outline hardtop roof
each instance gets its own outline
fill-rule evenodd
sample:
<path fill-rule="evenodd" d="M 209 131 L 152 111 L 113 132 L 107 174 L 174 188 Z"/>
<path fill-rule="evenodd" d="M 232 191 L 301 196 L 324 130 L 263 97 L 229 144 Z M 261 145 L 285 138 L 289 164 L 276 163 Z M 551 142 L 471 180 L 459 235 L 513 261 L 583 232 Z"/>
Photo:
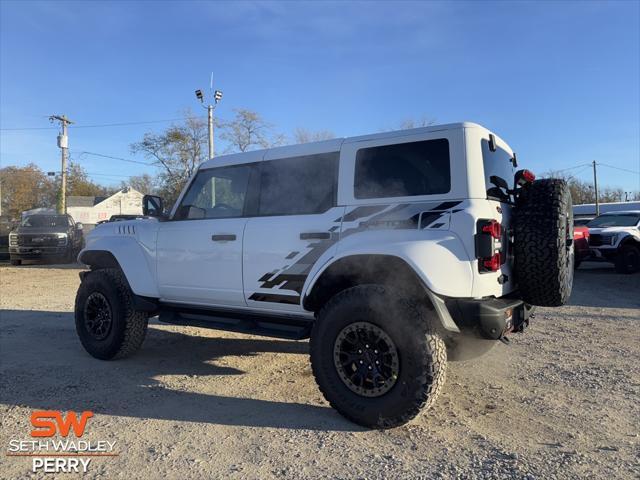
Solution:
<path fill-rule="evenodd" d="M 339 151 L 342 144 L 412 135 L 465 128 L 477 128 L 486 129 L 478 124 L 470 122 L 453 123 L 378 133 L 351 137 L 343 137 L 327 140 L 291 145 L 274 147 L 246 152 L 222 155 L 206 161 L 201 164 L 200 169 L 205 169 L 223 166 L 255 162 L 274 159 L 309 155 Z"/>

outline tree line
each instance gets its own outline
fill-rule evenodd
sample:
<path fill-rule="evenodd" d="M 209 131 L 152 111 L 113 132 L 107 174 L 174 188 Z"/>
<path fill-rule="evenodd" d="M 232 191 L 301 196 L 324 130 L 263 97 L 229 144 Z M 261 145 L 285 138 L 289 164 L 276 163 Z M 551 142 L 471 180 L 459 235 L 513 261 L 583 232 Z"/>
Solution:
<path fill-rule="evenodd" d="M 76 162 L 70 162 L 67 180 L 67 196 L 108 196 L 127 185 L 141 192 L 161 195 L 171 206 L 199 164 L 208 159 L 208 129 L 206 120 L 195 116 L 189 111 L 185 111 L 185 120 L 181 123 L 171 125 L 162 132 L 146 132 L 141 140 L 130 145 L 131 154 L 145 157 L 159 170 L 155 173 L 133 176 L 121 183 L 120 187 L 106 187 L 93 182 L 81 165 Z M 290 136 L 284 135 L 258 113 L 248 109 L 235 109 L 232 119 L 226 121 L 217 119 L 215 127 L 217 150 L 225 154 L 241 152 L 287 144 L 305 143 L 334 138 L 334 133 L 328 130 L 312 131 L 302 128 L 295 129 Z M 34 163 L 23 167 L 10 166 L 0 169 L 0 182 L 2 186 L 2 213 L 17 219 L 22 211 L 38 207 L 55 208 L 59 201 L 60 176 L 50 177 Z M 591 185 L 576 178 L 551 171 L 544 175 L 564 178 L 569 182 L 574 204 L 595 202 L 595 193 Z M 600 202 L 624 201 L 623 189 L 604 186 L 599 192 Z M 425 117 L 417 120 L 410 119 L 400 122 L 396 128 L 404 129 L 432 125 L 434 121 Z M 635 198 L 640 200 L 640 192 L 635 192 Z M 225 148 L 220 149 L 221 140 Z"/>

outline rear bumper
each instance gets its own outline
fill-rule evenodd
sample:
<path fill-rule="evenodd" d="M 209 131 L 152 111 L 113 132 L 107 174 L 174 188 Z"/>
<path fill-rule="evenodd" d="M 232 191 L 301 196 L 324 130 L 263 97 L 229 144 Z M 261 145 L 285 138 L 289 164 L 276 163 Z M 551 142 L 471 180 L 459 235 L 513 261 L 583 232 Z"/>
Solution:
<path fill-rule="evenodd" d="M 518 299 L 504 298 L 492 298 L 490 299 L 449 299 L 446 303 L 452 317 L 462 332 L 486 339 L 497 340 L 503 337 L 510 332 L 521 332 L 528 326 L 531 315 L 535 308 Z"/>

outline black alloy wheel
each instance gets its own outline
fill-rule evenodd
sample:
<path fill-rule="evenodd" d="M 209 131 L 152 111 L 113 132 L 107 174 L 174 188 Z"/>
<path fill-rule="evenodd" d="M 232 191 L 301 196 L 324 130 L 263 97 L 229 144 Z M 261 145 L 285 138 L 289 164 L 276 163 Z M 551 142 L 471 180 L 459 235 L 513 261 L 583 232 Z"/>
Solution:
<path fill-rule="evenodd" d="M 110 332 L 113 321 L 113 316 L 111 307 L 105 296 L 99 292 L 93 292 L 86 299 L 84 307 L 84 320 L 86 331 L 96 340 L 102 340 L 106 338 Z"/>
<path fill-rule="evenodd" d="M 399 375 L 399 359 L 397 349 L 392 339 L 378 326 L 368 322 L 356 322 L 347 326 L 340 331 L 334 343 L 334 363 L 340 378 L 349 389 L 355 393 L 368 397 L 377 397 L 385 394 L 395 385 Z"/>

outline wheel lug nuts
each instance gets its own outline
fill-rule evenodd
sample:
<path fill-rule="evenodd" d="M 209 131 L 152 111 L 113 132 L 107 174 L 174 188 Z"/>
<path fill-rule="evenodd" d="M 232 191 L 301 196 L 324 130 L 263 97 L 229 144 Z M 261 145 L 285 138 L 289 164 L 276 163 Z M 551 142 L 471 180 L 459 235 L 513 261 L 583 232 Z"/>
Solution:
<path fill-rule="evenodd" d="M 364 348 L 367 348 L 368 350 L 369 346 L 368 344 L 364 346 L 366 347 Z"/>
<path fill-rule="evenodd" d="M 363 360 L 360 360 L 359 363 L 362 364 L 364 363 Z"/>
<path fill-rule="evenodd" d="M 372 370 L 372 366 L 370 364 L 368 367 L 369 370 Z"/>
<path fill-rule="evenodd" d="M 363 353 L 361 349 L 359 349 L 358 352 L 360 354 L 362 354 Z"/>
<path fill-rule="evenodd" d="M 373 353 L 378 354 L 379 353 L 377 349 L 373 351 L 375 352 Z"/>

